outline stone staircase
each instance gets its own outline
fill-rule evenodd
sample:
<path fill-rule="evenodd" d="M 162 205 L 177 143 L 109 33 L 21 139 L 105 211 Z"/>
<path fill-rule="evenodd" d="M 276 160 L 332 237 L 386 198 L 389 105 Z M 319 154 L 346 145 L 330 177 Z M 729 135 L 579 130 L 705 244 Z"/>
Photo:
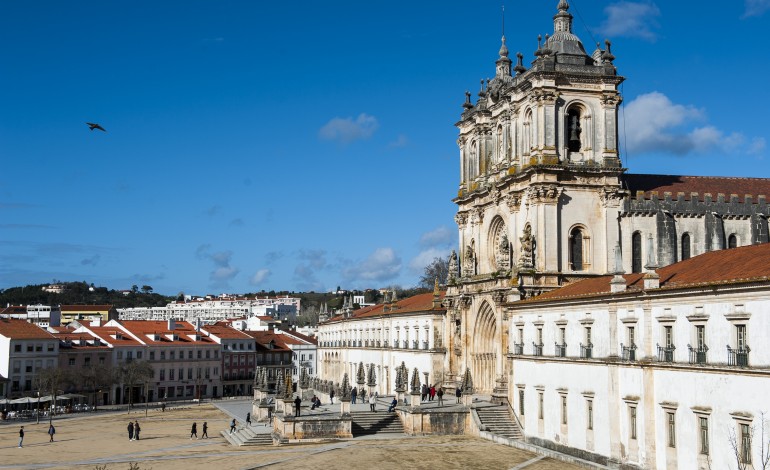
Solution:
<path fill-rule="evenodd" d="M 364 411 L 356 411 L 351 414 L 352 419 L 351 430 L 354 437 L 384 433 L 404 433 L 403 425 L 396 413 L 383 410 L 378 412 Z"/>
<path fill-rule="evenodd" d="M 237 446 L 248 446 L 269 445 L 273 445 L 273 440 L 270 433 L 257 433 L 248 427 L 242 427 L 237 429 L 235 433 L 231 434 L 226 430 L 221 431 L 221 435 L 232 445 Z"/>
<path fill-rule="evenodd" d="M 522 434 L 520 428 L 510 414 L 507 406 L 499 406 L 477 407 L 476 412 L 479 419 L 488 432 L 504 437 L 514 439 L 522 439 Z"/>

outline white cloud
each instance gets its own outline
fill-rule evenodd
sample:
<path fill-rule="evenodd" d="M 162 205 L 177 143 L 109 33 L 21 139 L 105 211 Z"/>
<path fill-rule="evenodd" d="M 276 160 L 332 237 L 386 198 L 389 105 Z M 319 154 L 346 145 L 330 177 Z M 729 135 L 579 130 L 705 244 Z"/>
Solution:
<path fill-rule="evenodd" d="M 355 119 L 351 117 L 343 118 L 336 117 L 332 119 L 319 130 L 319 138 L 326 140 L 331 140 L 346 144 L 356 140 L 369 139 L 379 126 L 377 119 L 373 116 L 363 113 Z"/>
<path fill-rule="evenodd" d="M 697 127 L 693 123 L 702 123 L 706 120 L 704 111 L 690 105 L 674 104 L 664 93 L 652 92 L 639 96 L 628 104 L 624 111 L 626 122 L 626 150 L 632 154 L 651 152 L 660 152 L 681 155 L 692 153 L 704 153 L 713 151 L 750 154 L 757 154 L 763 152 L 765 145 L 764 138 L 754 138 L 749 142 L 744 134 L 737 132 L 726 132 L 712 125 L 706 124 Z"/>
<path fill-rule="evenodd" d="M 770 10 L 770 0 L 745 0 L 745 10 L 742 16 L 743 19 L 754 16 L 759 16 L 763 15 L 766 11 Z"/>
<path fill-rule="evenodd" d="M 376 281 L 381 282 L 395 278 L 398 274 L 401 268 L 401 260 L 392 248 L 378 248 L 364 260 L 358 263 L 343 269 L 342 276 L 348 281 Z"/>
<path fill-rule="evenodd" d="M 763 153 L 766 147 L 766 141 L 764 137 L 758 137 L 753 139 L 749 145 L 749 148 L 747 149 L 747 153 L 754 155 Z"/>
<path fill-rule="evenodd" d="M 444 225 L 429 232 L 422 234 L 419 241 L 420 246 L 425 247 L 445 246 L 452 243 L 454 232 Z"/>
<path fill-rule="evenodd" d="M 202 244 L 196 250 L 196 256 L 200 259 L 206 259 L 212 261 L 214 265 L 214 270 L 210 272 L 209 277 L 214 283 L 215 286 L 222 286 L 226 285 L 228 281 L 232 280 L 239 272 L 238 268 L 231 266 L 232 252 L 228 250 L 211 253 L 209 252 L 210 244 Z"/>
<path fill-rule="evenodd" d="M 398 148 L 404 147 L 408 145 L 409 144 L 409 140 L 405 135 L 401 134 L 400 134 L 395 140 L 389 143 L 389 147 Z"/>
<path fill-rule="evenodd" d="M 413 272 L 419 274 L 423 274 L 425 270 L 425 267 L 432 263 L 435 258 L 448 259 L 451 250 L 437 248 L 433 247 L 422 251 L 409 262 L 409 269 Z"/>
<path fill-rule="evenodd" d="M 253 275 L 249 281 L 251 285 L 258 285 L 262 283 L 270 276 L 271 272 L 269 269 L 260 269 Z"/>
<path fill-rule="evenodd" d="M 657 35 L 654 30 L 659 28 L 659 25 L 655 18 L 661 15 L 660 9 L 654 3 L 648 2 L 641 2 L 622 1 L 611 4 L 604 8 L 604 12 L 607 17 L 599 27 L 599 32 L 609 37 L 618 37 L 622 36 L 631 37 L 636 37 L 653 42 L 657 39 Z"/>

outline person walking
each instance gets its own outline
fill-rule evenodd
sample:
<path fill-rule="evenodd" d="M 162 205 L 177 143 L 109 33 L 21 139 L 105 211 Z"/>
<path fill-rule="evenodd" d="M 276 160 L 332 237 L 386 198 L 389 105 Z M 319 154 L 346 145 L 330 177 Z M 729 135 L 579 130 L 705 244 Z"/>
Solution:
<path fill-rule="evenodd" d="M 351 404 L 356 404 L 357 391 L 357 387 L 353 387 L 353 388 L 351 391 Z"/>
<path fill-rule="evenodd" d="M 139 440 L 141 428 L 138 422 L 138 420 L 136 420 L 134 424 L 134 440 Z"/>
<path fill-rule="evenodd" d="M 198 439 L 197 432 L 197 424 L 195 421 L 192 425 L 191 429 L 191 433 L 190 437 L 191 441 L 194 435 L 196 439 Z"/>
<path fill-rule="evenodd" d="M 133 440 L 134 432 L 134 426 L 133 422 L 129 422 L 127 428 L 128 433 L 129 441 L 132 441 Z"/>
<path fill-rule="evenodd" d="M 421 389 L 421 402 L 426 400 L 426 399 L 428 392 L 428 388 L 426 384 L 422 384 Z"/>
<path fill-rule="evenodd" d="M 459 386 L 456 389 L 455 396 L 456 394 L 456 402 L 458 405 L 461 401 L 462 392 Z"/>
<path fill-rule="evenodd" d="M 236 420 L 237 419 L 233 418 L 230 425 L 230 434 L 233 434 L 236 430 Z"/>
<path fill-rule="evenodd" d="M 439 387 L 437 391 L 436 390 L 436 394 L 438 398 L 438 406 L 443 406 L 443 396 L 444 394 L 443 387 Z"/>
<path fill-rule="evenodd" d="M 378 392 L 374 392 L 374 393 L 370 395 L 369 399 L 370 411 L 375 412 L 376 410 L 376 406 L 378 394 Z"/>
<path fill-rule="evenodd" d="M 429 389 L 429 401 L 433 401 L 435 397 L 436 393 L 436 390 L 435 385 L 431 385 Z"/>
<path fill-rule="evenodd" d="M 55 430 L 54 426 L 51 423 L 49 426 L 48 433 L 50 437 L 49 442 L 54 442 L 54 438 Z"/>
<path fill-rule="evenodd" d="M 207 428 L 208 430 L 207 422 L 204 421 L 203 425 L 202 426 L 202 432 L 201 439 L 205 438 L 208 439 Z"/>
<path fill-rule="evenodd" d="M 294 400 L 295 408 L 295 417 L 299 417 L 300 415 L 300 411 L 301 399 L 298 394 Z"/>
<path fill-rule="evenodd" d="M 330 404 L 334 404 L 334 398 L 335 394 L 334 389 L 332 389 L 329 394 L 330 398 Z"/>
<path fill-rule="evenodd" d="M 22 426 L 21 425 L 19 432 L 19 439 L 18 448 L 22 448 L 23 446 L 24 431 L 24 427 Z"/>
<path fill-rule="evenodd" d="M 247 426 L 250 426 L 251 424 L 251 416 L 250 412 L 247 412 L 246 418 L 246 422 Z"/>

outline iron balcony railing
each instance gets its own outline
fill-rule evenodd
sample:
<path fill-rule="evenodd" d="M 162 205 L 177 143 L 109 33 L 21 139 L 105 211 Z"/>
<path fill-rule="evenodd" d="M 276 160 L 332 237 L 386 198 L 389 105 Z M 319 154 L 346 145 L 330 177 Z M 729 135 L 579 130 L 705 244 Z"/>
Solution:
<path fill-rule="evenodd" d="M 429 342 L 427 341 L 423 341 L 423 348 L 424 350 L 428 350 L 429 348 Z"/>
<path fill-rule="evenodd" d="M 558 357 L 566 357 L 567 345 L 566 343 L 558 344 L 560 343 L 555 343 L 555 356 Z"/>
<path fill-rule="evenodd" d="M 517 355 L 523 355 L 524 353 L 523 349 L 524 345 L 523 343 L 514 343 L 514 354 Z"/>
<path fill-rule="evenodd" d="M 621 344 L 622 356 L 622 361 L 636 361 L 636 352 L 637 346 L 633 343 L 628 346 Z"/>
<path fill-rule="evenodd" d="M 537 344 L 533 342 L 533 356 L 542 356 L 543 354 L 543 344 Z"/>
<path fill-rule="evenodd" d="M 413 349 L 419 349 L 419 341 L 417 340 L 413 340 Z"/>
<path fill-rule="evenodd" d="M 666 346 L 660 346 L 658 343 L 657 347 L 658 353 L 658 362 L 666 362 L 670 363 L 674 362 L 674 355 L 675 347 L 674 345 Z"/>
<path fill-rule="evenodd" d="M 749 367 L 749 358 L 750 348 L 748 345 L 734 349 L 727 345 L 728 361 L 729 366 L 745 367 Z"/>
<path fill-rule="evenodd" d="M 408 344 L 408 340 L 403 340 L 403 349 L 407 349 L 409 348 Z"/>
<path fill-rule="evenodd" d="M 689 364 L 707 364 L 707 356 L 708 346 L 704 345 L 694 348 L 688 344 L 689 356 Z"/>
<path fill-rule="evenodd" d="M 581 358 L 585 358 L 589 359 L 592 358 L 592 353 L 593 345 L 592 343 L 588 343 L 587 345 L 580 343 L 581 357 Z"/>
<path fill-rule="evenodd" d="M 396 349 L 398 348 L 398 340 L 395 340 L 394 338 L 393 343 L 393 348 Z"/>

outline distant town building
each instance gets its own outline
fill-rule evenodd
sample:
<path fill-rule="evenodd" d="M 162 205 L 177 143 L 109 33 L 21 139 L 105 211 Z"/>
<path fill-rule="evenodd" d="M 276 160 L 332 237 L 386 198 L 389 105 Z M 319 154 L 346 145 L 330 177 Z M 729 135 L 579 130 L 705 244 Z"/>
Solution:
<path fill-rule="evenodd" d="M 299 313 L 301 305 L 301 299 L 288 297 L 260 298 L 229 298 L 192 300 L 188 301 L 174 301 L 163 307 L 139 307 L 118 309 L 119 319 L 124 320 L 152 320 L 165 321 L 171 319 L 182 321 L 195 321 L 199 319 L 204 323 L 209 324 L 233 318 L 245 318 L 255 316 L 269 316 L 277 320 L 294 320 Z"/>
<path fill-rule="evenodd" d="M 8 383 L 0 383 L 3 388 L 2 393 L 5 398 L 17 398 L 25 395 L 30 397 L 35 389 L 35 378 L 42 369 L 56 367 L 58 363 L 59 342 L 51 333 L 23 319 L 0 317 L 0 376 L 8 379 Z"/>
<path fill-rule="evenodd" d="M 50 326 L 59 326 L 61 321 L 61 310 L 59 306 L 54 306 L 38 304 L 23 306 L 8 306 L 0 311 L 0 316 L 24 320 L 43 328 Z"/>
<path fill-rule="evenodd" d="M 75 320 L 82 321 L 87 321 L 98 320 L 105 322 L 118 319 L 118 313 L 113 305 L 61 305 L 61 324 L 66 325 Z"/>

